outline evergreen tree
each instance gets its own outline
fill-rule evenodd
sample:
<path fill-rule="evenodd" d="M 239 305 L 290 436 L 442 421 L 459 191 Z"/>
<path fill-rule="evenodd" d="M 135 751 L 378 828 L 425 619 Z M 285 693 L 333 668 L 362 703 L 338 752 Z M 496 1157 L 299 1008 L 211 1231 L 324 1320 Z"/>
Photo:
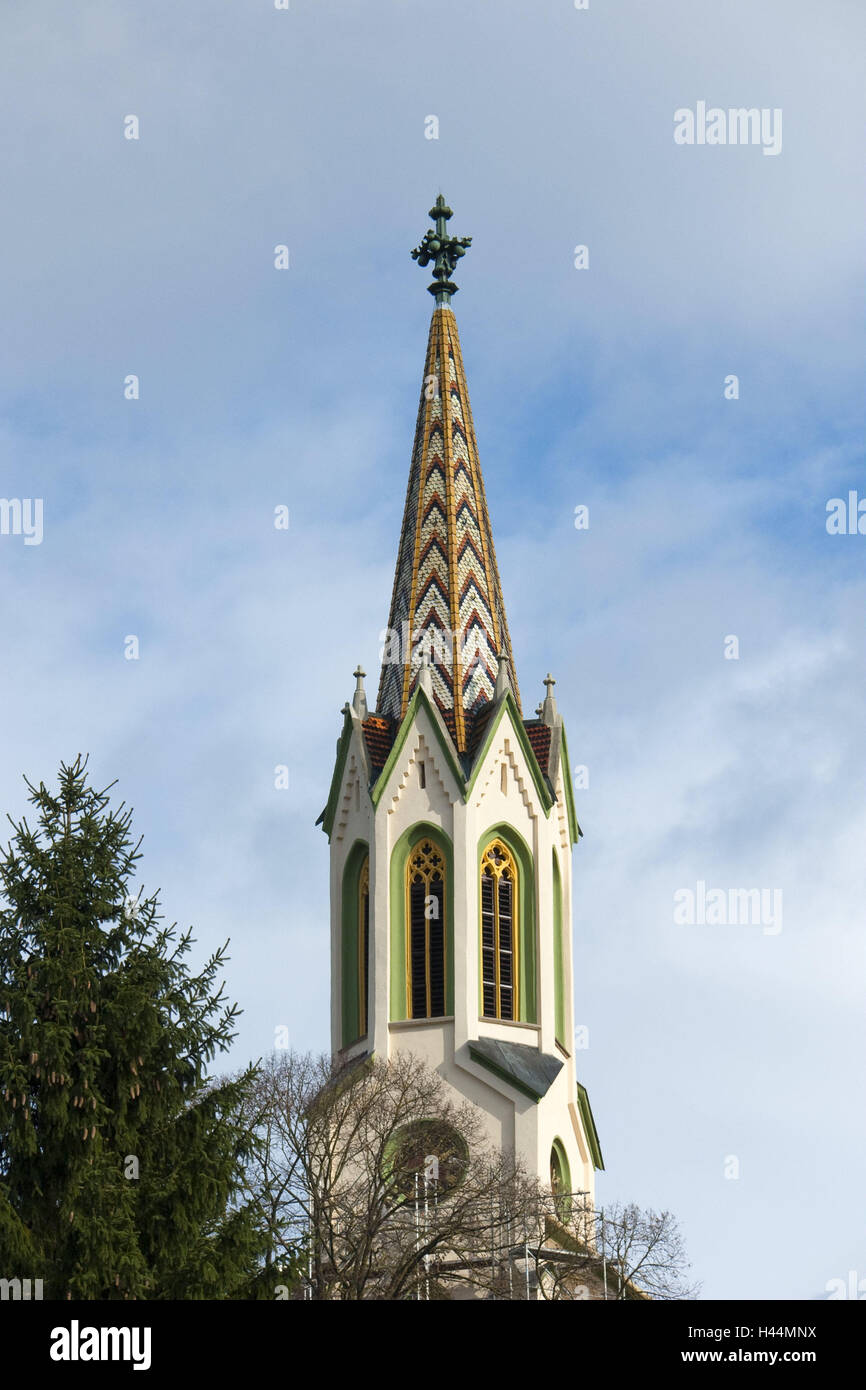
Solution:
<path fill-rule="evenodd" d="M 239 1197 L 239 1182 L 252 1143 L 241 1118 L 255 1074 L 253 1067 L 232 1080 L 209 1081 L 205 1065 L 232 1042 L 238 1006 L 228 1006 L 216 977 L 225 961 L 223 946 L 196 976 L 185 963 L 192 935 L 162 925 L 156 897 L 132 897 L 140 843 L 132 843 L 130 809 L 110 809 L 108 793 L 88 786 L 86 759 L 79 758 L 60 768 L 58 795 L 27 781 L 36 827 L 12 821 L 14 837 L 0 857 L 0 1276 L 43 1279 L 45 1298 L 124 1299 L 219 1299 L 255 1297 L 260 1280 L 262 1237 L 254 1210 Z"/>

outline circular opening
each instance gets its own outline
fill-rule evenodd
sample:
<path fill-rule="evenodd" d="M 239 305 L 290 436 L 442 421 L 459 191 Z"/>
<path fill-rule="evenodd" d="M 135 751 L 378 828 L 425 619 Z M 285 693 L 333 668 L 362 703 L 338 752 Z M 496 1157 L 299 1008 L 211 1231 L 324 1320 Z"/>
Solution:
<path fill-rule="evenodd" d="M 468 1148 L 463 1138 L 455 1128 L 446 1122 L 438 1119 L 421 1119 L 409 1123 L 397 1130 L 389 1143 L 386 1158 L 387 1177 L 406 1201 L 422 1201 L 447 1197 L 458 1187 L 465 1174 L 469 1157 Z"/>

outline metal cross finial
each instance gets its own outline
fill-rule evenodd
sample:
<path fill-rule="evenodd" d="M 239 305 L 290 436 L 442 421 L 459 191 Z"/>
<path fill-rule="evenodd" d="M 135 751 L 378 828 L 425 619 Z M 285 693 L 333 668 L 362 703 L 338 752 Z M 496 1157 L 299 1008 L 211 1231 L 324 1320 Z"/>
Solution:
<path fill-rule="evenodd" d="M 465 255 L 465 249 L 471 245 L 472 237 L 454 238 L 448 236 L 446 223 L 454 215 L 440 192 L 433 208 L 429 212 L 430 218 L 435 221 L 435 228 L 427 231 L 419 247 L 412 250 L 411 255 L 422 267 L 426 267 L 430 262 L 434 262 L 433 283 L 427 287 L 429 292 L 434 295 L 437 305 L 450 303 L 451 296 L 459 289 L 451 280 L 458 259 Z"/>

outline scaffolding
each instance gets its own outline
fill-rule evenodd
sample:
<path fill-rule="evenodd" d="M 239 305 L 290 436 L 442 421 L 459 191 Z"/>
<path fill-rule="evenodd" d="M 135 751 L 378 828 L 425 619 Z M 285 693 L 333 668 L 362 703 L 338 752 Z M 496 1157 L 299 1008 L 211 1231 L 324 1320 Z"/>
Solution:
<path fill-rule="evenodd" d="M 564 1291 L 571 1273 L 589 1272 L 603 1289 L 603 1299 L 609 1298 L 608 1261 L 604 1236 L 604 1210 L 591 1207 L 587 1190 L 561 1191 L 551 1195 L 549 1206 L 541 1206 L 532 1216 L 525 1209 L 516 1219 L 492 1197 L 487 1232 L 481 1232 L 476 1252 L 431 1254 L 427 1247 L 436 1230 L 436 1217 L 442 1196 L 437 1156 L 426 1156 L 423 1169 L 414 1171 L 408 1193 L 407 1211 L 417 1260 L 417 1271 L 405 1296 L 416 1302 L 454 1296 L 458 1285 L 479 1297 L 493 1301 L 532 1301 L 575 1296 Z M 314 1221 L 307 1216 L 302 1298 L 307 1302 L 316 1298 Z M 617 1287 L 622 1287 L 622 1276 L 617 1270 Z M 570 1231 L 562 1222 L 571 1221 Z"/>
<path fill-rule="evenodd" d="M 523 1218 L 522 1240 L 515 1239 L 516 1232 L 507 1212 L 497 1211 L 491 1200 L 489 1251 L 472 1256 L 431 1258 L 428 1252 L 421 1255 L 414 1296 L 417 1301 L 430 1301 L 431 1275 L 445 1281 L 470 1274 L 473 1268 L 490 1267 L 489 1300 L 498 1301 L 497 1286 L 507 1287 L 506 1300 L 514 1302 L 518 1286 L 523 1300 L 532 1301 L 544 1296 L 542 1282 L 546 1266 L 557 1266 L 579 1270 L 602 1264 L 604 1295 L 607 1299 L 607 1263 L 605 1254 L 595 1249 L 594 1233 L 596 1220 L 603 1222 L 603 1211 L 597 1212 L 585 1204 L 590 1192 L 584 1190 L 558 1192 L 553 1203 L 556 1212 L 578 1200 L 584 1220 L 583 1250 L 572 1250 L 545 1240 L 549 1213 L 541 1213 L 533 1230 L 525 1212 Z M 430 1235 L 430 1214 L 438 1204 L 438 1159 L 431 1157 L 425 1161 L 424 1172 L 414 1176 L 414 1194 L 416 1251 L 422 1251 Z"/>

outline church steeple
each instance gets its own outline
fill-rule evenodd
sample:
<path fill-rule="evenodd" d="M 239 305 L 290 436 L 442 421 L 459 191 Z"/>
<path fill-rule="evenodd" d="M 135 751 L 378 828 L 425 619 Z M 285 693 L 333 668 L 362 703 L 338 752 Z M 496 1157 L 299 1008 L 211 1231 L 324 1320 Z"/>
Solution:
<path fill-rule="evenodd" d="M 591 1194 L 601 1154 L 589 1103 L 575 1069 L 570 851 L 580 836 L 565 729 L 548 675 L 545 698 L 534 718 L 522 715 L 456 323 L 451 306 L 454 268 L 470 241 L 447 236 L 450 211 L 441 196 L 430 213 L 435 222 L 414 254 L 420 265 L 433 265 L 433 311 L 376 710 L 369 710 L 361 664 L 354 672 L 356 690 L 345 707 L 327 804 L 320 818 L 331 845 L 332 1050 L 346 1062 L 413 1051 L 438 1070 L 459 1100 L 481 1107 L 491 1141 L 517 1153 L 529 1171 L 560 1193 Z"/>
<path fill-rule="evenodd" d="M 433 282 L 428 288 L 436 299 L 428 342 L 378 698 L 378 713 L 399 722 L 405 714 L 426 652 L 433 695 L 461 755 L 468 748 L 475 714 L 495 698 L 500 655 L 507 657 L 507 682 L 519 706 L 520 701 L 455 316 L 449 302 L 458 289 L 451 277 L 472 238 L 449 238 L 446 225 L 452 214 L 441 193 L 429 215 L 436 223 L 412 254 L 422 267 L 434 262 Z"/>

